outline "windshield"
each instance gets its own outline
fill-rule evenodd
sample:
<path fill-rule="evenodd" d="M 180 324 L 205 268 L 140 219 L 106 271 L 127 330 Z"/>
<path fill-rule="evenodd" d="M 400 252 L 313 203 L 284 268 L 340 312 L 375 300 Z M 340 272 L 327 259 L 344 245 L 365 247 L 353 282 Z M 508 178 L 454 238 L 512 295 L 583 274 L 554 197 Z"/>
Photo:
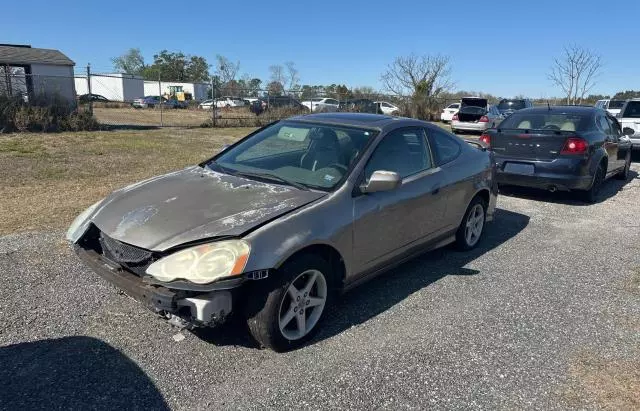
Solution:
<path fill-rule="evenodd" d="M 631 101 L 629 102 L 628 102 L 623 115 L 622 117 L 633 118 L 640 118 L 640 101 Z"/>
<path fill-rule="evenodd" d="M 525 108 L 525 101 L 523 100 L 501 100 L 499 104 L 498 105 L 498 109 L 501 110 L 519 110 Z"/>
<path fill-rule="evenodd" d="M 503 129 L 525 129 L 544 130 L 567 131 L 586 131 L 589 127 L 590 114 L 559 113 L 537 112 L 515 112 L 502 122 L 499 127 Z"/>
<path fill-rule="evenodd" d="M 623 106 L 625 102 L 624 100 L 611 100 L 608 107 L 610 109 L 621 109 Z"/>
<path fill-rule="evenodd" d="M 292 121 L 281 121 L 262 130 L 235 146 L 223 152 L 207 164 L 208 167 L 232 174 L 245 175 L 251 178 L 262 176 L 277 183 L 289 182 L 291 186 L 301 184 L 307 187 L 326 190 L 334 187 L 342 181 L 350 167 L 359 157 L 368 141 L 374 138 L 377 132 L 370 130 L 312 123 L 300 123 Z"/>

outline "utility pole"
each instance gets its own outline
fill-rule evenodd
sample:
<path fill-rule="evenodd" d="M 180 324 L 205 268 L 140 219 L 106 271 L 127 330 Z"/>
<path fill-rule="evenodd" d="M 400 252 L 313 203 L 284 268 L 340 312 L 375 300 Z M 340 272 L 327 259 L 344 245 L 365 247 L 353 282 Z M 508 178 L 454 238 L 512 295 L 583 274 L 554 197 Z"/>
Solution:
<path fill-rule="evenodd" d="M 161 84 L 161 72 L 159 68 L 158 70 L 158 84 L 159 96 L 160 116 L 160 127 L 163 127 L 163 100 Z"/>
<path fill-rule="evenodd" d="M 91 76 L 90 63 L 88 63 L 87 66 L 86 70 L 87 74 L 87 86 L 89 97 L 89 111 L 92 116 L 93 114 L 93 101 L 92 97 L 91 80 Z"/>

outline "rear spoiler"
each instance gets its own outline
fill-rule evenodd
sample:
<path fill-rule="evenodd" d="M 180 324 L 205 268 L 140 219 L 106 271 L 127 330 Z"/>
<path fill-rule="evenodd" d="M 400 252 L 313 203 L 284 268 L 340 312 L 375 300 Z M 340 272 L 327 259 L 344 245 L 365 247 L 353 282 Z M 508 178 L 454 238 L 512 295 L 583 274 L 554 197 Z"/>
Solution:
<path fill-rule="evenodd" d="M 464 138 L 463 140 L 470 145 L 474 146 L 479 149 L 483 151 L 486 151 L 489 147 L 488 145 L 483 142 L 474 139 Z"/>

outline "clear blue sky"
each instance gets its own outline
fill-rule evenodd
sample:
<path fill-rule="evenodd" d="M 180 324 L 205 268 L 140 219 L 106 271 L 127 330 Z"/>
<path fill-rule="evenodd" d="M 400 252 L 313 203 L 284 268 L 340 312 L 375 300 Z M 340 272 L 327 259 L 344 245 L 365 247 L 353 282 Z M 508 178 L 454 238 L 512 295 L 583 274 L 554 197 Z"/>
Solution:
<path fill-rule="evenodd" d="M 637 35 L 640 25 L 640 0 L 616 0 L 611 2 L 580 0 L 488 1 L 350 1 L 346 0 L 286 1 L 277 0 L 257 1 L 153 1 L 67 1 L 31 0 L 25 3 L 13 1 L 2 5 L 3 17 L 0 27 L 0 42 L 30 44 L 35 47 L 59 49 L 75 61 L 78 72 L 90 61 L 95 71 L 107 72 L 112 70 L 110 58 L 121 54 L 131 47 L 140 47 L 148 63 L 160 49 L 204 56 L 212 64 L 217 53 L 241 62 L 241 72 L 267 79 L 269 65 L 294 61 L 299 69 L 302 84 L 344 83 L 351 87 L 368 85 L 380 89 L 380 75 L 396 55 L 443 53 L 450 56 L 457 89 L 488 92 L 503 96 L 523 94 L 533 97 L 547 97 L 562 94 L 545 78 L 554 56 L 561 54 L 563 44 L 574 43 L 590 48 L 603 57 L 606 67 L 594 92 L 608 94 L 625 89 L 640 89 L 640 46 Z"/>

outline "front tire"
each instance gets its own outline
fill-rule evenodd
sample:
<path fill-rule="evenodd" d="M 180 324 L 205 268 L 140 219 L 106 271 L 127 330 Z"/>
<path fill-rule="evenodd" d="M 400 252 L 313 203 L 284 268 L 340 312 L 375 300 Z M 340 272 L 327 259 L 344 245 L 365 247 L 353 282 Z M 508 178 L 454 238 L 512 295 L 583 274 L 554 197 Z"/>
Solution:
<path fill-rule="evenodd" d="M 263 347 L 272 349 L 279 352 L 286 351 L 302 346 L 311 339 L 316 332 L 332 299 L 332 274 L 331 265 L 322 258 L 312 254 L 305 254 L 286 263 L 280 270 L 267 280 L 267 284 L 260 282 L 254 283 L 248 299 L 247 322 L 252 337 Z"/>
<path fill-rule="evenodd" d="M 486 221 L 486 210 L 487 206 L 484 200 L 480 197 L 476 195 L 469 205 L 461 223 L 456 233 L 456 240 L 455 244 L 458 249 L 462 251 L 467 251 L 475 248 L 480 241 L 484 232 L 484 228 Z"/>

